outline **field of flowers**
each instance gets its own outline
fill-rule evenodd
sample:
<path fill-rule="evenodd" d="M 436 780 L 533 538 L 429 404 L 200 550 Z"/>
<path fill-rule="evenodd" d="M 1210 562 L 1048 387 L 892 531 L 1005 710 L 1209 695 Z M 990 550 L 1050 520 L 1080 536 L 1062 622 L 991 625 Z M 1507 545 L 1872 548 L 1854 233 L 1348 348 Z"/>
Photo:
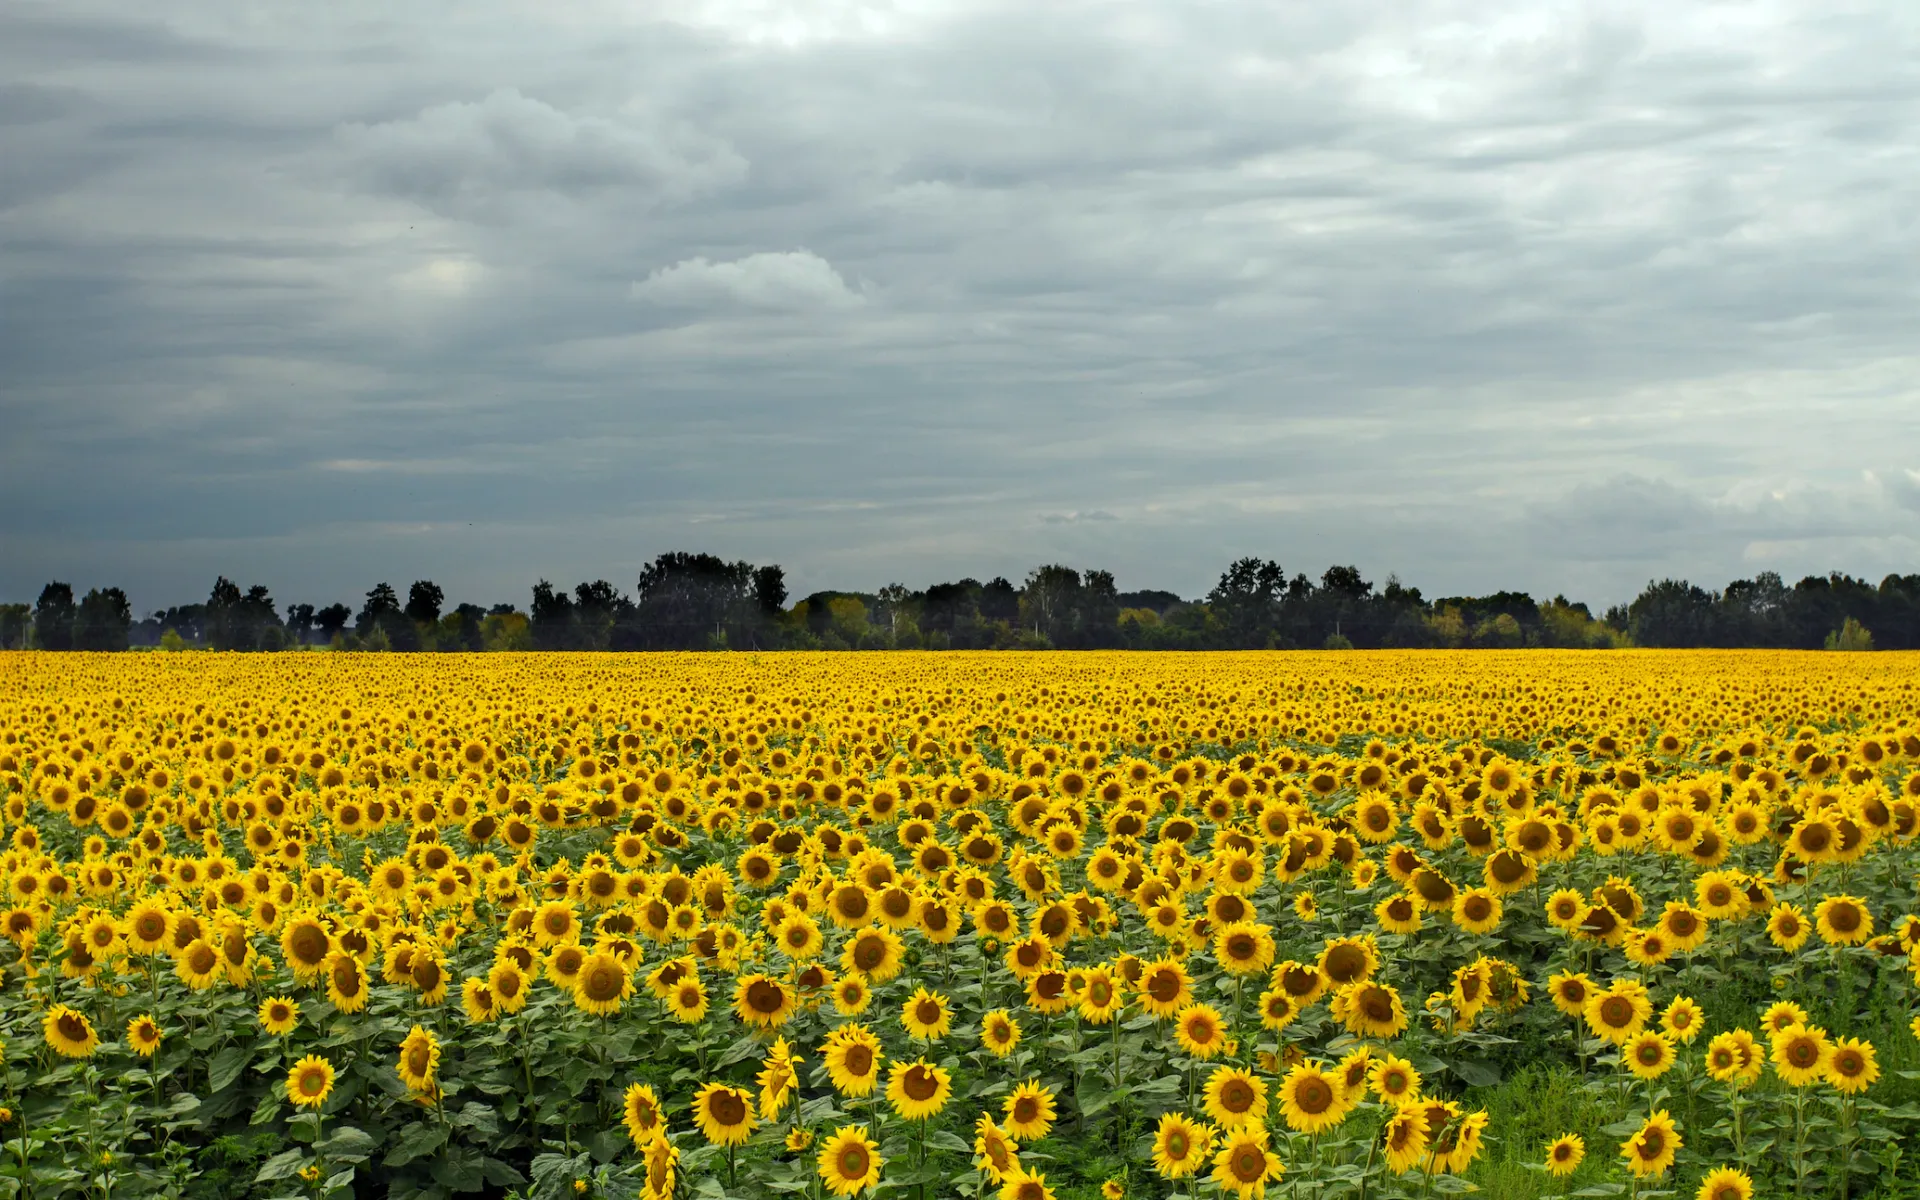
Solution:
<path fill-rule="evenodd" d="M 7 894 L 0 958 L 0 1196 L 606 1196 L 1225 1197 L 1628 1196 L 1919 1196 L 1920 978 L 1920 658 L 1901 654 L 1542 653 L 476 656 L 0 655 L 0 778 Z"/>

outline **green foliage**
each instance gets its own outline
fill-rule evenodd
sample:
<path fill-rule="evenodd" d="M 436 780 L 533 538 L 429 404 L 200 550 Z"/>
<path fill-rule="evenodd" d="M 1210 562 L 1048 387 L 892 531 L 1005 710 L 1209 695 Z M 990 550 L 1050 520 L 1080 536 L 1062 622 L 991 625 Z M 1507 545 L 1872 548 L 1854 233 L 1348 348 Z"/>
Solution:
<path fill-rule="evenodd" d="M 1824 646 L 1827 651 L 1838 651 L 1861 652 L 1872 651 L 1874 647 L 1871 633 L 1856 620 L 1849 615 L 1840 629 L 1828 634 Z"/>

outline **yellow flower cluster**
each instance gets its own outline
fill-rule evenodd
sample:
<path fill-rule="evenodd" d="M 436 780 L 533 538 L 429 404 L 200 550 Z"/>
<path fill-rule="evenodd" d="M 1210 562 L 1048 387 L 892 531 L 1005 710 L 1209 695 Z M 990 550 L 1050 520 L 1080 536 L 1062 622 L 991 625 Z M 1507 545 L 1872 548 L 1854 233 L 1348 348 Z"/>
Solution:
<path fill-rule="evenodd" d="M 192 1085 L 262 1089 L 258 1072 L 194 1066 L 211 1045 L 278 1071 L 279 1086 L 218 1110 L 350 1118 L 402 1147 L 470 1137 L 502 1185 L 578 1122 L 626 1130 L 631 1190 L 666 1197 L 686 1171 L 759 1172 L 853 1196 L 899 1165 L 964 1154 L 1003 1199 L 1044 1200 L 1055 1193 L 1028 1148 L 1070 1123 L 1077 1137 L 1110 1140 L 1122 1167 L 1257 1198 L 1276 1180 L 1469 1174 L 1489 1125 L 1470 1092 L 1517 1066 L 1498 1051 L 1529 1027 L 1567 1047 L 1564 1063 L 1639 1123 L 1616 1170 L 1663 1176 L 1693 1148 L 1747 1163 L 1653 1105 L 1655 1083 L 1677 1069 L 1710 1077 L 1739 1106 L 1778 1086 L 1800 1121 L 1815 1083 L 1849 1106 L 1880 1078 L 1875 1048 L 1820 991 L 1820 974 L 1920 983 L 1920 929 L 1907 870 L 1920 820 L 1920 725 L 1909 658 L 1758 653 L 1389 653 L 1332 655 L 390 656 L 10 656 L 0 708 L 1 931 L 12 945 L 0 1010 L 73 1060 L 124 1051 L 152 1064 L 152 1104 Z M 1748 968 L 1790 990 L 1752 1032 L 1710 1026 L 1699 996 Z M 1548 1147 L 1548 1172 L 1601 1171 L 1573 1132 Z M 1704 1196 L 1738 1196 L 1749 1178 L 1730 1165 L 1699 1176 Z M 473 1094 L 508 1120 L 445 1111 Z M 1071 1181 L 1125 1195 L 1127 1173 Z M 579 1090 L 564 1116 L 548 1085 Z"/>

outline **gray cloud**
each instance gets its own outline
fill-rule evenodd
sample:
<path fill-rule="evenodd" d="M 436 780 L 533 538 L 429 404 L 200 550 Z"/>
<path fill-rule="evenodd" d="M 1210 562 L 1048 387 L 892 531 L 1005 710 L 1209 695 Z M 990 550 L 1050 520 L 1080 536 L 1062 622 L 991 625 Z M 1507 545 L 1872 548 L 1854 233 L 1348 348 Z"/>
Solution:
<path fill-rule="evenodd" d="M 1520 8 L 1479 0 L 1341 6 L 701 0 L 659 17 L 626 5 L 331 6 L 234 17 L 222 4 L 27 0 L 0 16 L 0 597 L 31 596 L 48 576 L 126 585 L 140 608 L 202 596 L 217 571 L 267 581 L 283 599 L 344 599 L 382 578 L 433 577 L 458 596 L 520 598 L 533 578 L 630 577 L 651 554 L 681 546 L 788 564 L 798 588 L 1009 574 L 1055 559 L 1114 569 L 1122 585 L 1203 591 L 1231 557 L 1258 552 L 1310 573 L 1337 559 L 1441 593 L 1506 586 L 1618 601 L 1652 576 L 1912 570 L 1920 544 L 1920 297 L 1908 268 L 1920 246 L 1920 26 L 1886 3 Z"/>

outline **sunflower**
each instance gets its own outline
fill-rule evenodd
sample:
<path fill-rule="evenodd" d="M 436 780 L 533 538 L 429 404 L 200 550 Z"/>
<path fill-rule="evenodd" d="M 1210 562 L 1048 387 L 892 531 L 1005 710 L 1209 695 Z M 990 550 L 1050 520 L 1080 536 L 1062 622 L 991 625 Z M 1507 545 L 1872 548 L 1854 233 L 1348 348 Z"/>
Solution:
<path fill-rule="evenodd" d="M 1384 1058 L 1374 1061 L 1369 1070 L 1368 1083 L 1381 1102 L 1392 1104 L 1411 1103 L 1419 1098 L 1422 1081 L 1420 1073 L 1406 1060 L 1387 1054 Z"/>
<path fill-rule="evenodd" d="M 882 1057 L 880 1040 L 861 1025 L 851 1024 L 838 1027 L 830 1035 L 822 1047 L 823 1059 L 833 1085 L 843 1096 L 858 1097 L 870 1095 L 875 1089 Z"/>
<path fill-rule="evenodd" d="M 1546 914 L 1550 925 L 1570 934 L 1578 929 L 1587 907 L 1585 900 L 1577 891 L 1570 889 L 1559 889 L 1550 896 L 1546 904 Z"/>
<path fill-rule="evenodd" d="M 1700 1033 L 1705 1017 L 1699 1005 L 1689 997 L 1680 996 L 1672 1000 L 1662 1014 L 1661 1025 L 1664 1031 L 1677 1041 L 1690 1044 Z"/>
<path fill-rule="evenodd" d="M 268 1033 L 274 1035 L 284 1035 L 291 1032 L 299 1023 L 300 1009 L 292 997 L 269 997 L 261 1002 L 257 1014 L 260 1025 Z"/>
<path fill-rule="evenodd" d="M 1392 1113 L 1382 1131 L 1382 1145 L 1388 1173 L 1398 1175 L 1412 1168 L 1424 1158 L 1428 1149 L 1427 1116 L 1424 1106 L 1416 1102 L 1394 1104 Z"/>
<path fill-rule="evenodd" d="M 1190 1004 L 1178 1013 L 1175 1024 L 1175 1036 L 1180 1047 L 1191 1058 L 1209 1060 L 1221 1054 L 1226 1038 L 1224 1025 L 1219 1011 L 1209 1004 Z"/>
<path fill-rule="evenodd" d="M 90 1058 L 99 1044 L 99 1039 L 90 1021 L 84 1014 L 63 1004 L 56 1004 L 48 1012 L 43 1021 L 43 1035 L 47 1044 L 63 1057 L 74 1058 Z"/>
<path fill-rule="evenodd" d="M 1769 1006 L 1762 1015 L 1761 1021 L 1769 1037 L 1775 1036 L 1792 1026 L 1809 1024 L 1811 1020 L 1810 1014 L 1799 1004 L 1789 1001 L 1779 1001 Z"/>
<path fill-rule="evenodd" d="M 1423 925 L 1421 905 L 1414 897 L 1403 892 L 1388 897 L 1375 906 L 1376 921 L 1383 931 L 1394 934 L 1409 935 L 1417 933 Z"/>
<path fill-rule="evenodd" d="M 160 952 L 165 948 L 173 917 L 165 906 L 157 902 L 149 900 L 137 903 L 128 912 L 123 923 L 125 942 L 131 952 L 139 954 L 152 954 Z"/>
<path fill-rule="evenodd" d="M 1546 1152 L 1545 1167 L 1548 1173 L 1555 1177 L 1566 1177 L 1576 1170 L 1584 1158 L 1585 1146 L 1582 1138 L 1574 1134 L 1564 1134 L 1549 1145 Z"/>
<path fill-rule="evenodd" d="M 807 962 L 818 956 L 824 942 L 818 924 L 810 917 L 803 913 L 795 913 L 790 915 L 773 930 L 774 944 L 781 954 L 794 962 Z"/>
<path fill-rule="evenodd" d="M 1645 1030 L 1630 1039 L 1622 1048 L 1622 1062 L 1632 1074 L 1641 1079 L 1650 1081 L 1664 1075 L 1672 1066 L 1675 1060 L 1675 1052 L 1672 1040 L 1666 1033 Z"/>
<path fill-rule="evenodd" d="M 1221 1147 L 1215 1156 L 1212 1179 L 1224 1196 L 1229 1190 L 1242 1200 L 1256 1200 L 1264 1196 L 1266 1183 L 1280 1178 L 1283 1168 L 1279 1159 L 1269 1148 L 1269 1134 L 1263 1126 L 1251 1124 L 1224 1133 Z"/>
<path fill-rule="evenodd" d="M 571 903 L 564 900 L 550 900 L 540 906 L 534 915 L 531 928 L 536 946 L 543 949 L 576 941 L 580 934 L 580 919 Z"/>
<path fill-rule="evenodd" d="M 1017 1021 L 1007 1009 L 994 1009 L 983 1016 L 980 1031 L 980 1043 L 997 1057 L 1004 1058 L 1020 1043 L 1021 1029 Z"/>
<path fill-rule="evenodd" d="M 1826 1078 L 1833 1053 L 1833 1046 L 1823 1029 L 1796 1024 L 1778 1032 L 1773 1036 L 1771 1059 L 1777 1075 L 1789 1086 L 1798 1088 L 1819 1082 Z"/>
<path fill-rule="evenodd" d="M 1052 1127 L 1056 1114 L 1053 1092 L 1039 1083 L 1036 1078 L 1016 1086 L 1003 1102 L 1004 1119 L 1001 1124 L 1008 1134 L 1024 1144 L 1043 1139 Z"/>
<path fill-rule="evenodd" d="M 503 957 L 490 967 L 486 980 L 495 1012 L 506 1015 L 518 1012 L 527 1005 L 529 988 L 527 978 L 520 965 L 511 958 Z"/>
<path fill-rule="evenodd" d="M 1386 984 L 1375 982 L 1361 982 L 1342 988 L 1335 994 L 1330 1010 L 1335 1019 L 1342 1021 L 1348 1031 L 1358 1037 L 1394 1038 L 1407 1028 L 1408 1018 L 1404 1004 L 1397 990 Z"/>
<path fill-rule="evenodd" d="M 858 974 L 848 974 L 837 979 L 832 987 L 831 993 L 835 1011 L 842 1016 L 858 1016 L 866 1010 L 871 1000 L 871 988 L 865 978 Z"/>
<path fill-rule="evenodd" d="M 301 983 L 311 982 L 323 970 L 334 947 L 331 934 L 316 916 L 303 912 L 290 917 L 283 928 L 280 943 L 285 962 Z"/>
<path fill-rule="evenodd" d="M 1026 981 L 1027 1003 L 1029 1007 L 1043 1014 L 1050 1015 L 1066 1011 L 1074 1003 L 1068 972 L 1050 969 L 1037 973 Z"/>
<path fill-rule="evenodd" d="M 843 1125 L 822 1143 L 817 1158 L 816 1169 L 827 1190 L 837 1196 L 851 1196 L 879 1183 L 884 1159 L 880 1156 L 878 1144 L 868 1137 L 865 1126 Z"/>
<path fill-rule="evenodd" d="M 396 1070 L 401 1080 L 412 1094 L 431 1096 L 436 1089 L 437 1068 L 442 1054 L 435 1035 L 416 1023 L 401 1044 Z"/>
<path fill-rule="evenodd" d="M 203 937 L 195 937 L 175 958 L 175 973 L 189 988 L 198 991 L 212 987 L 221 968 L 221 961 L 218 951 Z"/>
<path fill-rule="evenodd" d="M 1645 1026 L 1652 1014 L 1652 1005 L 1643 988 L 1627 980 L 1619 980 L 1609 989 L 1595 992 L 1587 1001 L 1583 1013 L 1587 1025 L 1594 1034 L 1617 1046 L 1622 1045 Z"/>
<path fill-rule="evenodd" d="M 1652 1112 L 1636 1133 L 1620 1144 L 1620 1154 L 1635 1179 L 1662 1176 L 1674 1162 L 1677 1152 L 1684 1145 L 1675 1124 L 1666 1109 Z"/>
<path fill-rule="evenodd" d="M 335 1077 L 334 1069 L 328 1060 L 319 1056 L 309 1055 L 300 1059 L 289 1072 L 285 1087 L 288 1098 L 295 1106 L 316 1109 L 325 1103 L 332 1091 Z"/>
<path fill-rule="evenodd" d="M 1849 1095 L 1866 1090 L 1880 1077 L 1874 1047 L 1863 1039 L 1842 1038 L 1835 1041 L 1827 1066 L 1827 1080 L 1836 1090 Z"/>
<path fill-rule="evenodd" d="M 793 1053 L 785 1038 L 778 1038 L 756 1077 L 756 1083 L 759 1088 L 759 1109 L 761 1118 L 770 1121 L 777 1117 L 798 1086 L 796 1065 L 802 1060 Z"/>
<path fill-rule="evenodd" d="M 1838 946 L 1850 946 L 1863 944 L 1872 936 L 1874 927 L 1873 917 L 1862 899 L 1850 896 L 1828 896 L 1815 909 L 1815 920 L 1818 933 L 1827 944 Z"/>
<path fill-rule="evenodd" d="M 463 982 L 461 990 L 462 1009 L 470 1025 L 480 1025 L 494 1020 L 498 1015 L 494 996 L 483 977 L 470 977 Z"/>
<path fill-rule="evenodd" d="M 796 1007 L 795 997 L 785 984 L 773 977 L 762 974 L 742 976 L 737 982 L 734 1001 L 734 1011 L 742 1022 L 760 1029 L 769 1030 L 780 1028 L 791 1017 Z"/>
<path fill-rule="evenodd" d="M 1435 1170 L 1453 1174 L 1463 1173 L 1481 1151 L 1483 1134 L 1490 1117 L 1485 1111 L 1476 1111 L 1449 1123 L 1439 1136 L 1431 1141 L 1429 1152 Z"/>
<path fill-rule="evenodd" d="M 1459 893 L 1455 898 L 1452 915 L 1457 926 L 1470 933 L 1484 935 L 1498 928 L 1503 915 L 1503 907 L 1498 897 L 1485 888 L 1475 888 Z"/>
<path fill-rule="evenodd" d="M 1753 1181 L 1750 1176 L 1735 1167 L 1716 1167 L 1704 1176 L 1696 1194 L 1696 1200 L 1752 1200 L 1754 1193 Z"/>
<path fill-rule="evenodd" d="M 709 1007 L 708 995 L 704 985 L 696 975 L 687 975 L 671 988 L 663 1000 L 670 1014 L 678 1021 L 685 1024 L 696 1024 L 705 1018 Z"/>
<path fill-rule="evenodd" d="M 1236 1068 L 1223 1066 L 1213 1070 L 1204 1088 L 1204 1101 L 1206 1114 L 1221 1127 L 1231 1129 L 1248 1123 L 1264 1124 L 1268 1108 L 1267 1085 L 1250 1073 Z"/>
<path fill-rule="evenodd" d="M 694 1098 L 693 1109 L 696 1124 L 705 1139 L 712 1145 L 733 1146 L 745 1142 L 757 1124 L 752 1095 L 743 1089 L 711 1081 L 701 1087 Z"/>
<path fill-rule="evenodd" d="M 1215 1138 L 1215 1129 L 1204 1122 L 1196 1122 L 1181 1113 L 1167 1112 L 1160 1117 L 1153 1142 L 1153 1160 L 1156 1170 L 1162 1178 L 1171 1180 L 1191 1176 L 1209 1159 Z"/>
<path fill-rule="evenodd" d="M 1555 1007 L 1568 1016 L 1579 1017 L 1583 1015 L 1586 1004 L 1595 990 L 1589 977 L 1583 973 L 1562 972 L 1549 979 L 1547 990 Z"/>
<path fill-rule="evenodd" d="M 897 1061 L 890 1071 L 886 1096 L 897 1115 L 903 1119 L 918 1120 L 936 1115 L 943 1110 L 951 1094 L 951 1078 L 945 1070 L 922 1059 L 910 1063 Z"/>
<path fill-rule="evenodd" d="M 871 925 L 850 936 L 842 951 L 841 969 L 848 973 L 858 973 L 874 984 L 884 983 L 898 975 L 903 966 L 903 947 L 899 936 L 884 925 Z"/>
<path fill-rule="evenodd" d="M 1706 1047 L 1705 1066 L 1709 1076 L 1716 1081 L 1738 1088 L 1758 1080 L 1760 1070 L 1761 1057 L 1751 1034 L 1744 1030 L 1731 1030 L 1714 1036 Z"/>
<path fill-rule="evenodd" d="M 1213 945 L 1214 957 L 1224 971 L 1231 976 L 1249 975 L 1267 969 L 1273 964 L 1275 945 L 1271 932 L 1266 926 L 1249 922 L 1235 922 L 1221 927 L 1215 934 Z"/>
<path fill-rule="evenodd" d="M 996 1194 L 997 1200 L 1055 1200 L 1055 1194 L 1046 1183 L 1044 1174 L 1033 1172 L 1021 1167 L 1005 1175 Z"/>
<path fill-rule="evenodd" d="M 344 1013 L 356 1013 L 365 1009 L 369 995 L 368 981 L 360 961 L 351 954 L 337 950 L 330 955 L 325 967 L 325 974 L 328 998 L 335 1008 Z"/>
<path fill-rule="evenodd" d="M 143 1057 L 151 1058 L 160 1046 L 162 1039 L 162 1031 L 154 1018 L 149 1014 L 143 1014 L 132 1019 L 128 1024 L 126 1038 L 129 1047 L 137 1054 Z"/>
<path fill-rule="evenodd" d="M 1018 1144 L 985 1113 L 977 1119 L 975 1127 L 976 1136 L 974 1144 L 975 1166 L 986 1175 L 990 1183 L 999 1184 L 1009 1175 L 1019 1170 Z"/>
<path fill-rule="evenodd" d="M 900 1023 L 910 1038 L 929 1042 L 944 1038 L 950 1030 L 951 1013 L 948 999 L 921 986 L 902 1005 Z"/>
<path fill-rule="evenodd" d="M 1280 1111 L 1288 1126 L 1296 1132 L 1314 1134 L 1337 1126 L 1347 1115 L 1352 1103 L 1346 1099 L 1340 1079 L 1311 1064 L 1304 1063 L 1292 1068 L 1282 1081 L 1279 1096 Z"/>
<path fill-rule="evenodd" d="M 1329 985 L 1335 987 L 1369 979 L 1379 966 L 1379 953 L 1371 936 L 1352 938 L 1343 937 L 1327 940 L 1318 961 L 1318 968 Z"/>
<path fill-rule="evenodd" d="M 627 1088 L 623 1097 L 623 1123 L 637 1151 L 644 1152 L 653 1135 L 664 1128 L 664 1122 L 658 1098 L 651 1086 L 636 1082 Z"/>
<path fill-rule="evenodd" d="M 1173 1015 L 1192 998 L 1191 978 L 1183 963 L 1175 959 L 1162 957 L 1144 965 L 1136 985 L 1140 1005 L 1151 1015 L 1163 1018 Z"/>
<path fill-rule="evenodd" d="M 596 951 L 587 957 L 575 978 L 571 994 L 575 1004 L 584 1011 L 604 1017 L 616 1014 L 634 991 L 632 973 L 620 959 L 603 951 Z"/>

